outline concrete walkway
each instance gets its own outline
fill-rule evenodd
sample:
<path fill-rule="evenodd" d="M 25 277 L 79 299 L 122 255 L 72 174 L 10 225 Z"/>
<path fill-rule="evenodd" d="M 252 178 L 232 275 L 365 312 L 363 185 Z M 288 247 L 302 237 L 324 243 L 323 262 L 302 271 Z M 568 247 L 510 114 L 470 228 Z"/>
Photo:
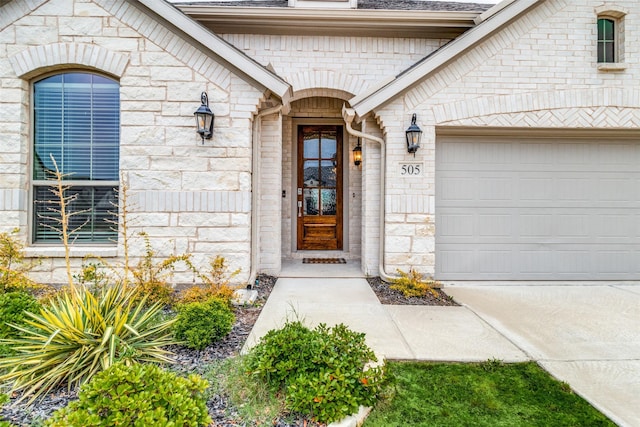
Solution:
<path fill-rule="evenodd" d="M 297 261 L 285 266 L 245 345 L 245 350 L 256 344 L 267 331 L 281 327 L 286 321 L 300 319 L 312 327 L 322 322 L 331 325 L 344 323 L 354 330 L 366 333 L 367 344 L 382 358 L 445 361 L 481 361 L 497 359 L 507 362 L 536 360 L 554 376 L 568 383 L 587 400 L 621 426 L 640 427 L 640 286 L 449 286 L 445 290 L 464 306 L 458 307 L 400 306 L 381 305 L 356 265 L 304 265 Z"/>

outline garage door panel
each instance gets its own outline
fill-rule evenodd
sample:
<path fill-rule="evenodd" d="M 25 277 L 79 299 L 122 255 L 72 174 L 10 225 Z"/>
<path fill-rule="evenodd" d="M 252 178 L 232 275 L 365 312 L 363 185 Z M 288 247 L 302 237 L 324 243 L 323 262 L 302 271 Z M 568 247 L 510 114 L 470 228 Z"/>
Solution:
<path fill-rule="evenodd" d="M 636 144 L 631 142 L 623 143 L 607 142 L 609 143 L 599 143 L 597 149 L 597 159 L 596 170 L 602 170 L 609 171 L 613 170 L 630 171 L 637 170 L 638 164 L 640 164 L 640 153 L 637 149 Z"/>
<path fill-rule="evenodd" d="M 474 178 L 454 175 L 446 176 L 438 189 L 443 195 L 443 201 L 452 202 L 460 201 L 467 202 L 476 199 L 476 182 Z"/>
<path fill-rule="evenodd" d="M 639 237 L 638 233 L 640 217 L 630 214 L 601 214 L 594 219 L 597 221 L 596 229 L 601 231 L 596 238 L 601 242 L 605 244 L 607 240 L 612 240 L 616 242 L 631 243 Z"/>
<path fill-rule="evenodd" d="M 498 239 L 509 238 L 513 233 L 513 216 L 508 214 L 482 213 L 477 214 L 477 224 L 478 230 L 477 234 L 482 238 L 488 238 Z"/>
<path fill-rule="evenodd" d="M 580 140 L 557 141 L 531 139 L 501 142 L 499 138 L 486 139 L 476 138 L 454 143 L 455 149 L 449 151 L 449 141 L 439 138 L 436 147 L 436 277 L 445 280 L 640 280 L 640 144 L 634 141 Z"/>
<path fill-rule="evenodd" d="M 439 223 L 439 229 L 438 231 L 439 235 L 448 239 L 452 239 L 457 240 L 462 243 L 466 242 L 473 241 L 474 237 L 476 234 L 475 219 L 475 215 L 466 213 L 443 215 Z"/>
<path fill-rule="evenodd" d="M 531 176 L 533 177 L 522 177 L 518 179 L 518 198 L 521 200 L 533 201 L 537 203 L 547 200 L 550 194 L 553 194 L 555 186 L 554 184 L 554 180 L 550 178 L 546 178 Z"/>

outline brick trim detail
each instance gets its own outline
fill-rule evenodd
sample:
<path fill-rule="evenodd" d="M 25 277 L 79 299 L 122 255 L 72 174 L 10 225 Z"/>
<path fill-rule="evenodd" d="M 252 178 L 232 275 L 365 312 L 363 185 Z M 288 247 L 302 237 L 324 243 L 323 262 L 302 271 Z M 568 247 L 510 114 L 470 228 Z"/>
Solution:
<path fill-rule="evenodd" d="M 224 88 L 229 87 L 231 80 L 231 72 L 221 63 L 206 54 L 181 33 L 156 19 L 145 10 L 140 9 L 131 2 L 122 2 L 110 0 L 95 0 L 96 3 L 112 14 L 123 23 L 129 26 L 143 36 L 168 52 L 219 87 Z"/>
<path fill-rule="evenodd" d="M 361 93 L 366 87 L 365 83 L 356 76 L 348 75 L 330 70 L 317 70 L 313 71 L 304 71 L 292 75 L 287 79 L 294 89 L 294 94 L 293 99 L 299 99 L 308 96 L 316 96 L 337 97 L 346 100 L 352 97 L 354 94 Z"/>
<path fill-rule="evenodd" d="M 600 88 L 591 90 L 576 90 L 530 93 L 472 99 L 434 106 L 433 111 L 436 125 L 459 126 L 488 126 L 533 127 L 537 126 L 582 128 L 605 127 L 627 128 L 640 126 L 640 90 L 633 90 L 618 88 Z"/>
<path fill-rule="evenodd" d="M 215 212 L 248 213 L 251 211 L 251 193 L 247 191 L 153 191 L 131 191 L 130 195 L 132 206 L 135 206 L 137 212 Z"/>
<path fill-rule="evenodd" d="M 10 2 L 4 6 L 0 7 L 0 31 L 39 7 L 48 0 L 23 0 L 19 1 Z"/>
<path fill-rule="evenodd" d="M 129 60 L 129 55 L 117 53 L 94 44 L 70 43 L 57 43 L 30 47 L 9 58 L 12 67 L 17 76 L 21 78 L 27 78 L 41 70 L 71 65 L 79 65 L 100 70 L 119 78 L 123 75 Z"/>

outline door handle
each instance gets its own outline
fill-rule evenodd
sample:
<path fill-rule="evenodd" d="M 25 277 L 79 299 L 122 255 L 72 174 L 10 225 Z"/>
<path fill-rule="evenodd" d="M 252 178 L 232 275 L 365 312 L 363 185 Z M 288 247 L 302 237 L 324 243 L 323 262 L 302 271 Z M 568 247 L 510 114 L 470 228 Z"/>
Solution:
<path fill-rule="evenodd" d="M 302 211 L 301 213 L 302 205 L 302 201 L 299 201 L 297 202 L 298 206 L 298 217 L 302 217 Z"/>

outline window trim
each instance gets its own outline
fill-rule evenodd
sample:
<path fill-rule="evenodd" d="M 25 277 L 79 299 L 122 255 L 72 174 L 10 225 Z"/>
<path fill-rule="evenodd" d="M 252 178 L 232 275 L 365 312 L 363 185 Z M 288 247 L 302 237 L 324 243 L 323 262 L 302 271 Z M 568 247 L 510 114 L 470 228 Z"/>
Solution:
<path fill-rule="evenodd" d="M 625 30 L 624 23 L 624 18 L 628 13 L 626 9 L 610 4 L 604 4 L 594 9 L 596 16 L 596 23 L 595 27 L 596 31 L 596 62 L 598 71 L 626 71 L 627 65 L 624 61 Z M 600 39 L 597 37 L 598 33 L 599 24 L 602 19 L 611 20 L 614 26 L 614 62 L 599 62 Z"/>
<path fill-rule="evenodd" d="M 29 83 L 30 92 L 29 97 L 29 115 L 30 119 L 28 160 L 29 188 L 27 219 L 30 250 L 29 255 L 34 256 L 48 256 L 52 254 L 56 257 L 63 242 L 48 242 L 36 241 L 35 231 L 36 227 L 35 214 L 35 204 L 36 186 L 52 186 L 52 180 L 34 179 L 35 139 L 35 106 L 35 85 L 39 82 L 53 76 L 64 74 L 80 73 L 96 75 L 110 80 L 117 84 L 121 91 L 120 81 L 112 75 L 91 69 L 73 67 L 55 70 L 47 73 L 40 74 L 32 78 Z M 71 256 L 84 256 L 88 254 L 100 252 L 109 257 L 115 251 L 118 244 L 119 231 L 113 240 L 102 242 L 78 242 L 70 248 Z M 65 180 L 63 185 L 72 187 L 77 186 L 91 187 L 120 188 L 120 180 Z M 118 151 L 121 147 L 121 131 L 122 127 L 121 120 L 121 99 L 118 104 L 119 109 L 118 144 Z M 120 176 L 120 160 L 118 166 L 118 176 Z M 118 217 L 113 220 L 119 222 Z"/>

